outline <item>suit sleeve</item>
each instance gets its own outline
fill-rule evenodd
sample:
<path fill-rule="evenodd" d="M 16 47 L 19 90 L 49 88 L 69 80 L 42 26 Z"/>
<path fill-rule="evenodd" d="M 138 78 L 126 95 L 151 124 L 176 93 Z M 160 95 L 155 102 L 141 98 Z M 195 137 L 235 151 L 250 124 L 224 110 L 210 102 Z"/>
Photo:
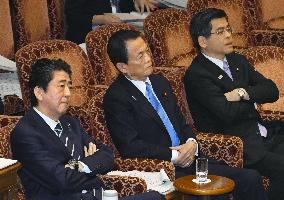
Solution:
<path fill-rule="evenodd" d="M 250 99 L 250 101 L 261 104 L 264 103 L 271 103 L 275 101 L 279 98 L 279 91 L 275 83 L 271 80 L 266 78 L 261 74 L 255 70 L 253 66 L 252 66 L 248 63 L 246 59 L 243 59 L 244 63 L 247 67 L 248 71 L 249 82 L 248 86 L 244 87 L 249 95 Z"/>
<path fill-rule="evenodd" d="M 90 142 L 96 144 L 97 150 L 97 152 L 91 156 L 85 157 L 82 158 L 81 161 L 88 166 L 91 171 L 92 171 L 91 174 L 104 174 L 112 170 L 113 168 L 114 163 L 114 159 L 113 154 L 110 148 L 105 145 L 101 143 L 96 142 L 93 138 L 86 133 L 85 133 L 80 124 L 80 127 L 83 139 L 84 146 L 88 146 Z"/>
<path fill-rule="evenodd" d="M 184 80 L 185 87 L 186 93 L 188 100 L 193 98 L 195 102 L 199 102 L 207 110 L 212 113 L 221 120 L 225 123 L 230 124 L 237 122 L 240 120 L 244 120 L 252 118 L 256 115 L 252 114 L 257 112 L 253 105 L 254 102 L 261 103 L 268 102 L 272 102 L 278 98 L 278 89 L 272 81 L 267 79 L 257 72 L 250 66 L 248 62 L 243 61 L 245 71 L 243 76 L 247 76 L 248 82 L 247 87 L 243 86 L 247 91 L 250 96 L 251 100 L 249 101 L 245 101 L 231 102 L 227 100 L 224 94 L 224 88 L 220 87 L 212 76 L 212 75 L 198 66 L 195 66 L 194 70 L 189 69 L 186 73 Z"/>
<path fill-rule="evenodd" d="M 73 192 L 80 192 L 84 189 L 88 190 L 94 188 L 98 188 L 103 185 L 98 176 L 94 173 L 88 174 L 79 172 L 75 170 L 69 168 L 65 168 L 65 164 L 69 161 L 63 156 L 54 156 L 55 153 L 62 154 L 62 151 L 55 152 L 53 151 L 58 151 L 54 147 L 46 142 L 47 138 L 45 137 L 34 128 L 23 124 L 21 124 L 14 129 L 11 136 L 11 144 L 13 156 L 16 159 L 24 166 L 21 170 L 34 180 L 51 191 L 55 192 L 62 192 L 66 191 Z"/>

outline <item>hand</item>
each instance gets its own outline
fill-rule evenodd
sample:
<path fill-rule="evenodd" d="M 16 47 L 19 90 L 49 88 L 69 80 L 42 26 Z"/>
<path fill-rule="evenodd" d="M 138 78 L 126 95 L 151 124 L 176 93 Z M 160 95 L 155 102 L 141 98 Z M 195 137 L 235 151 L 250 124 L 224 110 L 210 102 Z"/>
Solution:
<path fill-rule="evenodd" d="M 244 92 L 244 96 L 243 99 L 245 100 L 249 100 L 250 99 L 249 95 L 245 89 L 243 88 L 238 88 Z"/>
<path fill-rule="evenodd" d="M 227 100 L 228 101 L 232 101 L 230 102 L 236 101 L 240 101 L 241 100 L 239 94 L 238 96 L 238 92 L 239 88 L 237 88 L 233 90 L 224 94 Z"/>
<path fill-rule="evenodd" d="M 84 147 L 85 157 L 92 155 L 97 151 L 100 150 L 96 148 L 96 145 L 91 142 L 90 141 L 88 148 L 85 146 Z"/>
<path fill-rule="evenodd" d="M 158 4 L 158 1 L 156 0 L 133 0 L 134 4 L 134 6 L 137 12 L 144 13 L 144 8 L 146 7 L 147 12 L 150 12 L 156 9 Z"/>
<path fill-rule="evenodd" d="M 67 164 L 66 163 L 65 168 L 75 169 L 75 166 L 73 165 Z M 79 161 L 78 164 L 78 169 L 79 173 L 81 170 L 82 172 L 83 166 Z"/>
<path fill-rule="evenodd" d="M 121 22 L 120 18 L 110 13 L 107 13 L 103 15 L 95 15 L 93 18 L 92 23 L 95 24 L 104 24 L 117 23 Z"/>
<path fill-rule="evenodd" d="M 169 147 L 173 150 L 175 150 L 179 151 L 179 155 L 176 161 L 176 164 L 182 167 L 186 167 L 190 166 L 193 162 L 195 158 L 195 154 L 197 146 L 195 142 L 193 141 L 188 141 L 188 142 L 182 145 L 174 147 Z"/>

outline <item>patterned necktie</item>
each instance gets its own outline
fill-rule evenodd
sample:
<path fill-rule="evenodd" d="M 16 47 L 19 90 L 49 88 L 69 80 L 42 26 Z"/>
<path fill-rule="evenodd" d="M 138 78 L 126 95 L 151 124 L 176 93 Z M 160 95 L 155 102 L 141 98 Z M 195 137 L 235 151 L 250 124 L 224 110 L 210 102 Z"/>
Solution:
<path fill-rule="evenodd" d="M 63 131 L 63 128 L 60 122 L 58 122 L 58 123 L 54 129 L 54 131 L 60 139 L 61 141 L 64 145 L 70 152 L 72 157 L 75 159 L 79 160 L 80 159 L 80 155 L 75 151 L 75 145 L 71 142 L 73 141 L 69 140 L 68 135 L 67 137 L 66 131 Z"/>
<path fill-rule="evenodd" d="M 148 100 L 157 112 L 165 127 L 170 137 L 172 142 L 172 146 L 178 146 L 180 143 L 180 141 L 175 130 L 173 126 L 164 109 L 161 104 L 157 98 L 154 94 L 152 87 L 147 81 L 146 84 L 146 96 Z"/>
<path fill-rule="evenodd" d="M 233 80 L 233 79 L 228 63 L 225 61 L 223 61 L 223 69 L 226 74 Z"/>

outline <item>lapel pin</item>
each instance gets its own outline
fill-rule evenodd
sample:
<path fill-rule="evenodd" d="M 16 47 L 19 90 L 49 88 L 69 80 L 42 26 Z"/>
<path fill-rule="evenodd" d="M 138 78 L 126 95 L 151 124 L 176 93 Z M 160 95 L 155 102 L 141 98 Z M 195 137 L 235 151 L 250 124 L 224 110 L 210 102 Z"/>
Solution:
<path fill-rule="evenodd" d="M 236 68 L 237 71 L 239 71 L 239 68 Z"/>
<path fill-rule="evenodd" d="M 167 96 L 167 93 L 165 91 L 164 96 Z"/>
<path fill-rule="evenodd" d="M 218 78 L 219 79 L 221 80 L 223 77 L 223 75 L 219 75 Z"/>
<path fill-rule="evenodd" d="M 137 100 L 133 95 L 132 98 L 136 101 Z"/>

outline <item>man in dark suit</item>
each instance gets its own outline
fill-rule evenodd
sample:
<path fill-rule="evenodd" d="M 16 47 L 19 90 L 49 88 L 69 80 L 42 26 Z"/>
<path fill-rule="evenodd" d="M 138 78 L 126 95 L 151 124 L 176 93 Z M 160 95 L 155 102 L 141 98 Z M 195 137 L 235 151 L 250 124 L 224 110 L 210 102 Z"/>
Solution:
<path fill-rule="evenodd" d="M 190 33 L 194 45 L 200 53 L 195 57 L 185 75 L 184 80 L 188 102 L 196 127 L 199 131 L 203 131 L 227 134 L 241 137 L 244 143 L 244 163 L 245 167 L 257 169 L 263 175 L 268 176 L 270 180 L 269 199 L 284 199 L 284 149 L 283 124 L 279 122 L 263 124 L 261 120 L 260 116 L 255 107 L 255 103 L 265 103 L 272 102 L 278 99 L 279 92 L 274 82 L 266 78 L 252 67 L 245 57 L 233 52 L 232 30 L 228 22 L 228 18 L 226 14 L 222 9 L 207 9 L 198 13 L 192 18 L 190 26 Z"/>
<path fill-rule="evenodd" d="M 105 24 L 121 22 L 119 18 L 111 14 L 112 12 L 111 4 L 111 0 L 65 0 L 65 12 L 67 28 L 66 35 L 66 39 L 74 42 L 78 44 L 84 43 L 87 33 L 92 30 L 92 24 L 98 25 Z M 118 5 L 119 5 L 120 10 L 130 12 L 136 10 L 140 12 L 146 10 L 149 12 L 155 8 L 157 3 L 156 0 L 120 0 Z M 109 14 L 103 14 L 107 12 Z"/>
<path fill-rule="evenodd" d="M 11 143 L 13 158 L 21 162 L 23 166 L 18 172 L 23 186 L 25 190 L 25 195 L 27 199 L 40 200 L 101 200 L 101 193 L 100 189 L 104 186 L 98 175 L 104 174 L 112 169 L 114 164 L 113 155 L 110 149 L 102 144 L 96 143 L 82 128 L 79 121 L 69 116 L 65 115 L 68 105 L 70 97 L 71 77 L 71 70 L 69 65 L 61 60 L 50 60 L 45 58 L 39 60 L 32 66 L 32 70 L 29 82 L 32 107 L 19 122 L 16 126 L 11 135 Z M 152 200 L 161 199 L 160 195 L 156 193 L 146 193 L 139 196 L 133 196 L 137 199 L 142 200 L 147 199 Z M 135 199 L 130 196 L 122 199 Z M 93 193 L 97 190 L 96 194 Z"/>
<path fill-rule="evenodd" d="M 167 79 L 162 76 L 152 74 L 153 68 L 151 54 L 149 48 L 140 32 L 129 30 L 123 30 L 115 33 L 109 40 L 107 48 L 109 57 L 120 73 L 116 80 L 111 85 L 104 96 L 104 102 L 105 118 L 114 143 L 122 156 L 128 158 L 140 157 L 144 158 L 161 159 L 173 162 L 176 167 L 176 178 L 195 173 L 195 156 L 198 152 L 194 133 L 186 123 L 177 103 L 171 87 Z M 228 166 L 219 164 L 215 162 L 209 165 L 209 173 L 228 177 L 233 179 L 236 183 L 235 198 L 244 200 L 261 199 L 267 199 L 262 183 L 260 175 L 254 170 L 232 168 Z M 156 104 L 152 100 L 156 98 Z"/>

